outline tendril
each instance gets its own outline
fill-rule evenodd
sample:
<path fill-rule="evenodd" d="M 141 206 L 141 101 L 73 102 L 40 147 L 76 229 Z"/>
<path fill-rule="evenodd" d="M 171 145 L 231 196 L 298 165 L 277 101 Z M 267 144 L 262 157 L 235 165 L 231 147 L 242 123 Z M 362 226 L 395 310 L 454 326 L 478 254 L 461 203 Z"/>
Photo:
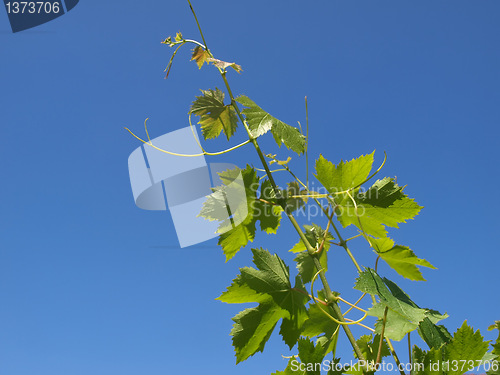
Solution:
<path fill-rule="evenodd" d="M 198 157 L 206 155 L 212 156 L 224 154 L 246 145 L 252 141 L 248 140 L 237 145 L 222 151 L 216 152 L 208 152 L 204 150 L 196 136 L 195 131 L 193 127 L 191 122 L 191 118 L 189 117 L 190 126 L 192 131 L 193 131 L 193 135 L 202 151 L 202 153 L 192 154 L 187 154 L 177 153 L 165 150 L 154 145 L 151 140 L 148 132 L 146 123 L 149 118 L 146 119 L 144 124 L 148 141 L 144 140 L 132 132 L 129 128 L 125 127 L 128 132 L 137 139 L 147 145 L 159 151 L 170 155 L 184 157 Z"/>
<path fill-rule="evenodd" d="M 361 323 L 367 316 L 367 312 L 365 312 L 364 316 L 358 320 L 357 321 L 343 322 L 336 319 L 327 312 L 320 307 L 318 306 L 321 311 L 334 322 L 340 325 L 352 325 Z M 311 295 L 313 298 L 314 303 L 317 305 L 316 296 L 315 298 L 314 293 L 313 286 L 314 288 L 314 283 L 319 274 L 324 270 L 322 269 L 315 274 L 311 281 Z"/>

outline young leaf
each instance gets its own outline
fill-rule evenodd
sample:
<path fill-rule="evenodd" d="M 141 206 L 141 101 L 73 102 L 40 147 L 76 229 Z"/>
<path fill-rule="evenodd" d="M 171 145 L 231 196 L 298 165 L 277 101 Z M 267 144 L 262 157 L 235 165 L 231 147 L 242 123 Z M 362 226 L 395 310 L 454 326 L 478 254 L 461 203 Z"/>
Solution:
<path fill-rule="evenodd" d="M 224 93 L 220 90 L 216 88 L 215 90 L 201 90 L 203 96 L 198 96 L 191 106 L 190 113 L 200 116 L 199 124 L 201 125 L 202 133 L 205 140 L 210 139 L 217 138 L 223 130 L 228 140 L 236 132 L 238 118 L 232 105 L 224 105 Z"/>
<path fill-rule="evenodd" d="M 241 66 L 233 62 L 233 63 L 222 61 L 218 59 L 213 58 L 209 58 L 205 60 L 209 63 L 211 63 L 218 68 L 225 70 L 229 67 L 232 67 L 236 72 L 241 73 L 242 69 Z"/>
<path fill-rule="evenodd" d="M 305 150 L 305 138 L 298 129 L 284 123 L 266 112 L 250 99 L 245 96 L 239 96 L 236 100 L 246 108 L 242 111 L 246 118 L 249 127 L 254 137 L 258 137 L 269 131 L 271 131 L 276 142 L 280 147 L 283 142 L 286 147 L 299 154 L 303 153 Z"/>
<path fill-rule="evenodd" d="M 207 59 L 208 60 L 210 58 L 210 54 L 206 50 L 199 46 L 196 46 L 193 50 L 191 61 L 195 61 L 199 68 L 200 70 L 201 68 L 206 61 L 208 65 Z"/>
<path fill-rule="evenodd" d="M 384 238 L 380 239 L 370 239 L 370 242 L 377 255 L 382 259 L 387 262 L 387 264 L 402 276 L 411 280 L 420 281 L 425 281 L 420 270 L 419 270 L 417 266 L 421 266 L 436 269 L 434 266 L 424 259 L 420 259 L 414 254 L 412 250 L 407 247 L 399 245 L 394 245 L 394 242 L 388 238 Z"/>
<path fill-rule="evenodd" d="M 172 42 L 172 38 L 173 37 L 169 36 L 160 43 L 168 45 L 170 47 L 171 47 L 175 44 Z"/>

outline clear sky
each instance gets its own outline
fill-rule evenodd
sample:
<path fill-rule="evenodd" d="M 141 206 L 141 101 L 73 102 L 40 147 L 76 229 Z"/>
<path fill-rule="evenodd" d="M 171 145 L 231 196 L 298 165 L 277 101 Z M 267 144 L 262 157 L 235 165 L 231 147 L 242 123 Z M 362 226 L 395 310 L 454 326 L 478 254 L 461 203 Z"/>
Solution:
<path fill-rule="evenodd" d="M 168 81 L 162 78 L 171 50 L 159 41 L 181 29 L 185 37 L 199 38 L 193 18 L 185 1 L 81 1 L 70 13 L 36 28 L 12 35 L 5 10 L 0 10 L 0 128 L 0 196 L 0 375 L 86 375 L 194 373 L 245 374 L 270 373 L 286 367 L 281 355 L 289 352 L 275 331 L 266 351 L 236 366 L 230 339 L 231 317 L 243 308 L 214 301 L 251 257 L 248 247 L 227 263 L 215 240 L 180 250 L 169 213 L 140 210 L 134 205 L 127 168 L 128 155 L 140 145 L 122 127 L 127 126 L 141 134 L 144 119 L 148 116 L 152 138 L 187 125 L 186 113 L 198 90 L 224 86 L 215 68 L 200 70 L 189 59 L 188 47 L 179 53 Z M 497 201 L 500 110 L 500 2 L 496 0 L 401 1 L 397 0 L 315 1 L 193 1 L 210 47 L 217 57 L 242 64 L 244 74 L 228 73 L 235 94 L 244 93 L 280 119 L 293 125 L 305 121 L 303 98 L 308 95 L 310 115 L 310 157 L 315 160 L 320 153 L 335 163 L 377 150 L 374 164 L 380 164 L 385 150 L 389 158 L 382 175 L 393 176 L 425 208 L 416 219 L 389 234 L 440 269 L 423 271 L 427 282 L 408 282 L 384 266 L 380 272 L 399 283 L 418 304 L 450 314 L 444 324 L 453 332 L 465 319 L 492 339 L 496 336 L 485 328 L 499 318 L 500 304 L 497 287 L 499 254 Z M 356 272 L 343 253 L 333 248 L 330 275 L 332 288 L 349 294 Z M 289 224 L 283 225 L 281 237 L 270 239 L 266 246 L 293 266 L 288 250 L 297 240 Z M 259 162 L 250 148 L 208 161 L 240 164 Z M 364 264 L 372 266 L 374 258 L 361 240 L 352 246 Z M 277 151 L 269 134 L 261 143 L 266 153 Z M 304 160 L 294 157 L 291 166 L 304 176 Z M 217 141 L 206 146 L 214 151 L 226 144 Z M 261 234 L 254 244 L 261 247 L 267 239 Z M 345 344 L 340 354 L 352 355 Z M 233 144 L 245 138 L 240 131 Z"/>

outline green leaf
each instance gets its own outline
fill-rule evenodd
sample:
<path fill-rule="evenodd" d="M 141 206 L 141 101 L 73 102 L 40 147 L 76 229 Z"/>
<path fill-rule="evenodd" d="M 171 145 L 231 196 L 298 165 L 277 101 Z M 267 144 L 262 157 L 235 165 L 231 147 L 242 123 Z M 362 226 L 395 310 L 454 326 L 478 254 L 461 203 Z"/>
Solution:
<path fill-rule="evenodd" d="M 312 279 L 317 272 L 313 259 L 308 252 L 300 252 L 294 260 L 295 261 L 301 277 L 304 283 L 308 283 L 312 281 Z M 327 254 L 325 250 L 323 250 L 320 255 L 319 259 L 322 266 L 325 271 L 327 270 Z"/>
<path fill-rule="evenodd" d="M 261 303 L 269 300 L 269 295 L 256 292 L 241 280 L 241 275 L 238 275 L 233 281 L 232 283 L 222 295 L 215 299 L 227 303 L 247 303 L 256 302 Z"/>
<path fill-rule="evenodd" d="M 427 352 L 423 351 L 415 345 L 412 352 L 414 372 L 413 370 L 411 375 L 444 375 L 441 367 L 444 362 L 443 354 L 440 349 L 435 349 L 433 348 Z"/>
<path fill-rule="evenodd" d="M 206 61 L 208 65 L 207 61 L 210 57 L 210 55 L 207 50 L 206 50 L 199 46 L 196 46 L 193 50 L 191 61 L 195 61 L 199 68 L 200 70 L 201 68 Z"/>
<path fill-rule="evenodd" d="M 336 166 L 321 155 L 316 162 L 316 177 L 321 184 L 331 193 L 338 193 L 356 187 L 364 182 L 368 176 L 372 167 L 374 151 L 371 154 L 363 155 L 356 159 L 346 162 L 342 161 Z"/>
<path fill-rule="evenodd" d="M 374 270 L 367 268 L 358 278 L 354 288 L 363 292 L 379 296 L 380 302 L 373 305 L 367 314 L 380 318 L 376 325 L 376 333 L 381 333 L 382 321 L 386 305 L 389 309 L 387 315 L 385 330 L 386 337 L 399 341 L 408 333 L 416 329 L 421 321 L 428 317 L 434 324 L 448 316 L 442 315 L 432 310 L 419 308 L 398 286 L 386 278 L 382 279 Z"/>
<path fill-rule="evenodd" d="M 294 299 L 294 305 L 292 306 L 292 310 L 288 309 L 290 313 L 290 317 L 283 319 L 280 329 L 280 334 L 282 335 L 284 342 L 289 346 L 290 350 L 294 347 L 302 332 L 304 323 L 308 318 L 307 309 L 306 311 L 305 304 L 308 299 L 304 286 L 299 276 L 296 276 L 295 285 L 292 291 L 291 295 Z M 300 294 L 297 290 L 301 290 L 304 294 Z"/>
<path fill-rule="evenodd" d="M 259 179 L 254 169 L 248 165 L 243 171 L 238 168 L 230 169 L 218 174 L 224 185 L 216 188 L 214 193 L 208 196 L 199 215 L 209 220 L 217 220 L 221 222 L 218 229 L 220 235 L 218 244 L 222 246 L 223 251 L 226 256 L 226 261 L 230 259 L 243 247 L 254 240 L 256 229 L 256 222 L 260 220 L 260 228 L 267 233 L 276 233 L 281 221 L 282 207 L 275 205 L 276 198 L 269 198 L 264 202 L 256 199 L 259 185 Z M 265 194 L 270 194 L 269 181 L 263 181 L 261 188 L 261 197 Z"/>
<path fill-rule="evenodd" d="M 345 370 L 344 370 L 343 374 L 356 375 L 374 375 L 375 371 L 373 367 L 375 363 L 368 363 L 367 365 L 368 367 L 368 371 L 364 370 L 363 368 L 365 364 L 364 364 L 360 361 L 359 361 L 352 366 L 350 366 Z"/>
<path fill-rule="evenodd" d="M 425 318 L 419 325 L 418 329 L 418 333 L 427 344 L 431 348 L 438 349 L 444 344 L 448 343 L 452 338 L 452 337 L 446 328 L 442 325 L 437 325 L 432 322 L 429 318 Z"/>
<path fill-rule="evenodd" d="M 252 249 L 254 257 L 253 260 L 258 269 L 247 267 L 241 268 L 241 277 L 243 282 L 259 293 L 266 293 L 276 298 L 275 302 L 280 305 L 284 296 L 282 292 L 290 289 L 291 285 L 289 279 L 289 269 L 277 255 L 273 255 L 263 249 Z"/>
<path fill-rule="evenodd" d="M 468 326 L 465 320 L 462 326 L 455 333 L 450 343 L 444 347 L 444 351 L 447 358 L 450 362 L 459 361 L 460 365 L 456 371 L 452 367 L 448 373 L 450 375 L 461 375 L 468 371 L 472 370 L 473 366 L 471 369 L 468 361 L 474 361 L 473 364 L 482 359 L 486 353 L 488 348 L 488 342 L 485 342 L 479 331 L 474 332 L 473 328 Z M 465 364 L 461 361 L 466 361 Z"/>
<path fill-rule="evenodd" d="M 240 214 L 238 218 L 244 220 L 238 225 L 234 225 L 232 219 L 227 219 L 220 224 L 218 231 L 222 233 L 219 238 L 218 244 L 222 247 L 223 251 L 226 256 L 226 261 L 232 258 L 241 248 L 246 246 L 249 242 L 253 242 L 255 235 L 255 229 L 256 219 L 254 216 L 254 211 L 257 189 L 259 180 L 255 170 L 248 165 L 245 169 L 241 170 L 237 168 L 223 172 L 220 176 L 224 183 L 229 184 L 235 174 L 240 173 L 242 177 L 245 191 L 247 216 L 243 219 Z M 241 208 L 237 208 L 238 213 Z"/>
<path fill-rule="evenodd" d="M 356 342 L 364 357 L 368 362 L 376 362 L 377 357 L 380 344 L 380 335 L 375 335 L 375 337 L 372 335 L 364 335 L 359 338 Z M 390 355 L 390 351 L 388 346 L 384 339 L 382 344 L 381 357 L 385 357 Z M 354 353 L 355 357 L 357 355 Z"/>
<path fill-rule="evenodd" d="M 262 182 L 261 187 L 261 191 L 260 198 L 267 202 L 260 201 L 256 201 L 255 211 L 256 219 L 260 221 L 260 226 L 262 231 L 269 233 L 276 233 L 279 227 L 283 210 L 277 203 L 275 197 L 274 191 L 271 184 L 267 179 Z M 265 203 L 270 202 L 271 204 Z"/>
<path fill-rule="evenodd" d="M 278 371 L 270 375 L 304 375 L 304 371 L 299 371 L 297 367 L 298 360 L 295 358 L 290 358 L 290 359 L 285 370 L 283 371 Z"/>
<path fill-rule="evenodd" d="M 334 360 L 330 362 L 329 367 L 330 365 L 330 369 L 328 371 L 327 375 L 342 375 L 343 373 L 342 368 L 341 370 L 340 358 L 334 358 Z"/>
<path fill-rule="evenodd" d="M 299 355 L 301 362 L 306 370 L 304 374 L 311 375 L 320 375 L 322 366 L 322 362 L 325 354 L 322 345 L 318 344 L 314 345 L 314 343 L 307 339 L 300 339 L 298 343 Z"/>
<path fill-rule="evenodd" d="M 436 269 L 434 266 L 427 261 L 419 258 L 414 254 L 412 250 L 407 247 L 399 245 L 394 245 L 393 241 L 387 238 L 380 239 L 370 239 L 370 242 L 376 253 L 392 268 L 400 275 L 411 280 L 420 281 L 425 281 L 420 270 L 419 270 L 417 266 L 421 266 Z"/>
<path fill-rule="evenodd" d="M 255 308 L 246 309 L 233 318 L 235 323 L 231 332 L 238 362 L 243 361 L 258 351 L 262 351 L 274 328 L 279 320 L 283 319 L 280 332 L 285 342 L 291 349 L 296 343 L 302 331 L 302 326 L 308 317 L 305 305 L 308 299 L 307 294 L 299 277 L 296 277 L 295 286 L 292 288 L 289 278 L 289 269 L 277 255 L 273 255 L 263 249 L 252 249 L 254 263 L 258 269 L 247 267 L 241 269 L 241 273 L 218 299 L 227 303 L 243 303 L 256 302 L 260 304 Z"/>
<path fill-rule="evenodd" d="M 304 324 L 303 327 L 302 335 L 310 338 L 321 335 L 332 336 L 339 325 L 333 321 L 325 315 L 325 313 L 321 311 L 322 308 L 326 313 L 326 307 L 319 304 L 313 304 L 315 303 L 309 305 L 308 312 L 309 317 Z"/>
<path fill-rule="evenodd" d="M 391 206 L 394 202 L 401 199 L 405 197 L 405 195 L 403 192 L 403 187 L 398 186 L 393 179 L 387 177 L 381 180 L 378 180 L 365 192 L 359 194 L 358 198 L 359 202 L 375 206 L 382 207 L 387 207 Z"/>
<path fill-rule="evenodd" d="M 223 251 L 226 256 L 226 261 L 230 259 L 243 247 L 254 240 L 256 220 L 254 216 L 255 201 L 259 182 L 256 172 L 253 168 L 248 165 L 245 169 L 233 168 L 219 173 L 220 178 L 224 184 L 216 189 L 216 191 L 207 198 L 199 215 L 210 220 L 218 220 L 221 222 L 218 229 L 220 234 L 218 244 L 222 246 Z M 228 204 L 228 200 L 232 201 Z"/>
<path fill-rule="evenodd" d="M 500 375 L 500 332 L 498 337 L 497 337 L 496 341 L 493 345 L 493 349 L 491 353 L 486 353 L 485 358 L 489 354 L 491 355 L 487 359 L 488 365 L 490 365 L 490 369 L 487 373 L 487 375 Z M 495 324 L 488 327 L 488 330 L 498 329 L 500 331 L 500 321 L 496 321 Z M 485 359 L 483 357 L 483 362 Z"/>
<path fill-rule="evenodd" d="M 494 324 L 487 328 L 489 329 L 487 330 L 491 330 L 495 329 L 499 330 L 499 335 L 496 340 L 495 344 L 493 344 L 493 349 L 492 353 L 495 355 L 499 355 L 500 357 L 500 321 L 496 321 L 495 324 Z"/>
<path fill-rule="evenodd" d="M 260 196 L 261 198 L 271 202 L 276 203 L 276 195 L 271 183 L 268 179 L 266 179 L 262 182 L 261 187 L 261 194 Z"/>
<path fill-rule="evenodd" d="M 351 199 L 344 199 L 339 204 L 337 211 L 338 217 L 343 226 L 354 225 L 367 234 L 376 237 L 386 237 L 387 232 L 384 226 L 398 228 L 398 223 L 404 223 L 408 220 L 413 218 L 418 214 L 422 207 L 402 192 L 402 188 L 397 185 L 392 178 L 385 178 L 382 180 L 377 180 L 367 192 L 363 193 L 358 193 L 352 197 L 356 203 L 356 207 Z"/>
<path fill-rule="evenodd" d="M 353 224 L 366 233 L 375 237 L 385 237 L 387 233 L 383 225 L 397 228 L 397 224 L 414 217 L 420 211 L 421 207 L 403 193 L 401 188 L 395 184 L 393 180 L 388 178 L 375 182 L 371 188 L 365 193 L 360 193 L 358 187 L 368 178 L 373 162 L 373 153 L 367 155 L 363 155 L 356 159 L 346 162 L 341 161 L 337 166 L 327 160 L 322 155 L 316 162 L 316 177 L 329 192 L 335 195 L 334 199 L 337 204 L 337 216 L 344 227 Z M 350 189 L 352 199 L 346 194 L 337 194 Z"/>
<path fill-rule="evenodd" d="M 228 209 L 228 193 L 225 187 L 219 187 L 213 189 L 213 193 L 209 195 L 203 204 L 202 209 L 198 215 L 200 217 L 202 217 L 210 221 L 223 221 L 227 219 L 229 214 Z"/>
<path fill-rule="evenodd" d="M 235 99 L 246 108 L 242 111 L 245 116 L 249 127 L 254 137 L 258 137 L 270 131 L 279 147 L 283 143 L 286 147 L 299 154 L 303 153 L 305 150 L 305 138 L 297 128 L 290 126 L 267 113 L 249 98 L 243 95 Z"/>
<path fill-rule="evenodd" d="M 418 326 L 419 321 L 417 319 L 411 320 L 406 317 L 399 314 L 394 311 L 389 309 L 387 315 L 386 324 L 384 333 L 386 337 L 392 340 L 401 341 L 406 335 L 408 333 L 415 330 Z M 375 332 L 380 334 L 382 331 L 384 311 L 385 311 L 385 305 L 378 304 L 373 306 L 373 308 L 369 310 L 369 315 L 375 316 L 379 318 L 375 324 Z"/>
<path fill-rule="evenodd" d="M 242 248 L 246 246 L 249 242 L 253 242 L 255 235 L 255 222 L 253 221 L 248 222 L 244 221 L 243 223 L 226 232 L 221 234 L 219 237 L 218 245 L 222 247 L 223 251 L 226 256 L 226 262 L 230 259 Z"/>
<path fill-rule="evenodd" d="M 477 367 L 484 360 L 488 347 L 488 342 L 485 342 L 479 331 L 475 331 L 464 322 L 462 326 L 454 333 L 453 337 L 449 342 L 442 345 L 439 349 L 433 348 L 426 352 L 417 347 L 413 348 L 413 362 L 416 364 L 422 364 L 423 368 L 416 367 L 415 375 L 439 374 L 454 375 L 461 375 Z"/>
<path fill-rule="evenodd" d="M 267 250 L 261 249 L 252 249 L 254 257 L 253 260 L 258 269 L 247 267 L 241 268 L 241 273 L 242 281 L 259 293 L 266 293 L 272 296 L 276 304 L 290 312 L 293 316 L 300 310 L 305 311 L 304 304 L 308 297 L 303 294 L 293 290 L 289 278 L 289 269 L 277 255 L 271 255 Z"/>
<path fill-rule="evenodd" d="M 267 233 L 271 234 L 276 234 L 278 229 L 280 225 L 281 217 L 283 210 L 280 206 L 276 205 L 270 205 L 260 201 L 255 201 L 255 219 L 260 221 L 260 226 L 261 230 Z"/>
<path fill-rule="evenodd" d="M 231 333 L 233 337 L 233 345 L 235 349 L 237 359 L 236 363 L 242 362 L 259 351 L 263 351 L 265 345 L 278 321 L 282 318 L 288 316 L 288 312 L 282 309 L 274 303 L 273 303 L 271 297 L 268 303 L 261 303 L 258 307 L 246 309 L 238 314 L 233 318 L 234 324 Z"/>
<path fill-rule="evenodd" d="M 203 136 L 205 140 L 210 139 L 217 138 L 223 130 L 228 140 L 236 132 L 238 118 L 232 105 L 224 105 L 224 93 L 217 88 L 214 90 L 201 90 L 203 96 L 198 96 L 191 106 L 190 113 L 200 116 L 199 125 L 200 123 Z"/>
<path fill-rule="evenodd" d="M 224 223 L 231 227 L 245 219 L 253 207 L 252 203 L 255 198 L 256 192 L 253 185 L 257 179 L 257 175 L 248 165 L 246 169 L 242 170 L 237 167 L 218 173 L 223 185 L 213 188 L 213 193 L 209 195 L 204 203 L 201 211 L 198 216 L 203 217 L 211 221 L 216 220 Z M 227 228 L 220 227 L 218 232 L 221 233 Z M 228 222 L 229 215 L 234 219 Z"/>
<path fill-rule="evenodd" d="M 337 344 L 338 333 L 334 336 L 334 332 L 338 330 L 338 324 L 334 322 L 326 315 L 327 307 L 319 303 L 309 305 L 308 312 L 309 317 L 305 322 L 302 328 L 302 335 L 310 338 L 318 336 L 316 343 L 319 343 L 323 346 L 325 355 L 331 352 L 335 353 L 336 344 Z"/>

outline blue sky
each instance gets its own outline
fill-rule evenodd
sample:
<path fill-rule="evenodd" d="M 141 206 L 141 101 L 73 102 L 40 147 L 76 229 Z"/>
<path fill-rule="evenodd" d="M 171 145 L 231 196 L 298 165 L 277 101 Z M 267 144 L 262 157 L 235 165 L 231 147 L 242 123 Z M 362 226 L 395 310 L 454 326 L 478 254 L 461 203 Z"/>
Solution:
<path fill-rule="evenodd" d="M 124 125 L 140 133 L 147 116 L 152 138 L 187 125 L 186 113 L 198 90 L 224 86 L 216 70 L 204 67 L 201 71 L 189 60 L 189 49 L 179 52 L 168 80 L 162 78 L 171 50 L 159 41 L 181 29 L 185 37 L 200 38 L 186 2 L 83 1 L 66 15 L 34 29 L 12 35 L 5 11 L 0 11 L 1 152 L 0 311 L 0 375 L 81 375 L 193 373 L 250 374 L 275 371 L 286 366 L 280 354 L 289 354 L 278 335 L 271 337 L 267 350 L 236 366 L 229 336 L 232 318 L 243 306 L 229 306 L 214 300 L 251 258 L 248 248 L 227 263 L 215 240 L 180 250 L 169 213 L 138 210 L 132 198 L 126 160 L 139 143 L 123 130 Z M 382 1 L 264 1 L 240 2 L 215 0 L 210 2 L 193 1 L 210 48 L 218 58 L 242 64 L 244 74 L 228 73 L 235 94 L 243 93 L 290 125 L 305 121 L 303 98 L 309 96 L 310 157 L 315 160 L 320 153 L 335 163 L 377 150 L 374 163 L 380 164 L 385 150 L 389 158 L 382 175 L 393 176 L 425 208 L 416 219 L 390 234 L 440 269 L 423 271 L 428 282 L 408 282 L 383 266 L 380 272 L 399 283 L 418 304 L 450 314 L 445 325 L 453 332 L 465 319 L 492 340 L 496 334 L 485 329 L 497 319 L 500 306 L 495 280 L 498 266 L 498 218 L 495 188 L 498 184 L 498 154 L 500 82 L 500 3 L 494 0 Z M 356 272 L 343 253 L 333 248 L 330 277 L 332 287 L 349 295 Z M 288 250 L 297 240 L 289 224 L 284 224 L 280 238 L 258 237 L 254 244 L 278 253 L 293 267 Z M 208 162 L 259 163 L 249 147 Z M 372 266 L 374 258 L 361 240 L 352 246 L 363 263 Z M 282 154 L 268 136 L 262 140 L 263 151 Z M 293 158 L 291 166 L 304 176 L 304 159 Z M 207 148 L 218 150 L 226 144 L 215 140 Z M 346 359 L 352 353 L 343 340 Z M 234 142 L 245 140 L 241 131 Z M 404 342 L 401 357 L 406 360 Z"/>

